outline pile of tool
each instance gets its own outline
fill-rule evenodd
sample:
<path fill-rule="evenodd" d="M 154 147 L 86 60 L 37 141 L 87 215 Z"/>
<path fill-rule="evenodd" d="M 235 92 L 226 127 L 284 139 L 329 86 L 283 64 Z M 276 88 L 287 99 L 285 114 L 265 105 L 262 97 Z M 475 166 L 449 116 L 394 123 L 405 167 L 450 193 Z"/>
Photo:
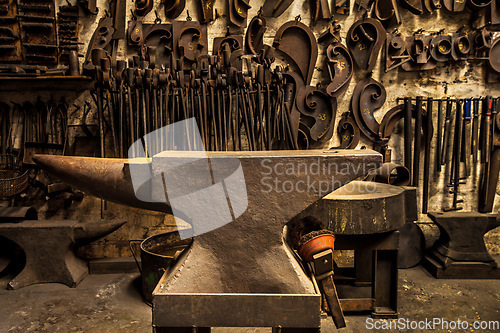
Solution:
<path fill-rule="evenodd" d="M 75 6 L 68 3 L 67 5 L 60 6 L 57 15 L 57 27 L 59 47 L 59 53 L 61 61 L 68 62 L 70 53 L 72 51 L 78 52 L 78 45 L 83 44 L 78 42 L 78 21 L 79 15 L 78 6 Z M 77 63 L 78 67 L 79 67 L 78 61 Z"/>
<path fill-rule="evenodd" d="M 58 30 L 58 38 L 56 32 L 55 5 L 53 0 L 42 1 L 36 0 L 26 0 L 17 2 L 16 0 L 5 0 L 0 2 L 0 63 L 0 76 L 6 77 L 19 76 L 23 77 L 67 75 L 68 67 L 57 68 L 59 61 L 68 62 L 68 54 L 73 50 L 72 65 L 70 64 L 70 75 L 79 75 L 78 50 L 78 8 L 69 4 L 59 7 L 57 24 Z"/>
<path fill-rule="evenodd" d="M 405 36 L 398 32 L 390 33 L 387 35 L 386 46 L 386 72 L 401 66 L 404 71 L 420 71 L 433 69 L 440 63 L 445 63 L 450 61 L 471 60 L 482 60 L 487 62 L 493 70 L 498 71 L 496 64 L 499 60 L 496 60 L 498 51 L 493 46 L 497 39 L 492 40 L 493 33 L 483 28 L 472 34 L 463 33 L 460 30 L 452 34 L 444 34 L 442 30 L 435 34 L 423 34 L 421 29 L 410 36 Z"/>
<path fill-rule="evenodd" d="M 22 59 L 21 40 L 19 30 L 19 26 L 16 19 L 17 9 L 17 4 L 16 0 L 9 0 L 0 2 L 0 61 L 5 62 L 18 61 Z"/>
<path fill-rule="evenodd" d="M 404 165 L 412 172 L 412 186 L 419 186 L 421 142 L 423 129 L 425 146 L 424 151 L 424 170 L 422 212 L 427 213 L 430 179 L 430 169 L 431 149 L 433 137 L 432 124 L 432 114 L 435 103 L 437 103 L 437 128 L 435 138 L 434 163 L 435 167 L 434 172 L 436 176 L 444 169 L 447 173 L 445 180 L 452 189 L 453 197 L 452 207 L 445 207 L 444 211 L 460 210 L 458 196 L 460 183 L 472 176 L 475 180 L 479 173 L 479 204 L 478 211 L 483 212 L 491 212 L 496 191 L 500 169 L 500 114 L 497 110 L 497 105 L 499 98 L 488 96 L 481 98 L 447 99 L 435 99 L 429 98 L 425 101 L 420 95 L 416 99 L 404 98 L 404 103 L 397 106 L 404 110 L 405 125 L 404 130 Z M 415 128 L 411 126 L 412 113 L 415 114 Z M 422 122 L 422 116 L 424 112 L 424 101 L 427 118 Z M 417 102 L 414 106 L 411 101 Z M 412 140 L 414 144 L 412 153 Z"/>
<path fill-rule="evenodd" d="M 266 28 L 265 18 L 260 14 L 251 21 L 243 44 L 243 36 L 229 34 L 214 38 L 212 56 L 208 51 L 207 27 L 197 21 L 176 21 L 163 25 L 159 19 L 153 24 L 146 24 L 136 20 L 129 21 L 128 44 L 137 48 L 139 54 L 128 61 L 116 60 L 113 43 L 114 31 L 112 18 L 107 16 L 101 19 L 87 51 L 84 69 L 98 80 L 93 93 L 99 116 L 99 129 L 102 157 L 106 156 L 105 148 L 111 146 L 115 157 L 124 157 L 132 143 L 153 131 L 175 122 L 194 117 L 197 121 L 206 150 L 257 150 L 309 148 L 322 146 L 332 137 L 338 97 L 346 90 L 353 73 L 353 63 L 347 48 L 341 44 L 339 33 L 340 26 L 333 22 L 327 31 L 320 37 L 320 41 L 332 41 L 328 48 L 328 65 L 331 81 L 325 89 L 310 85 L 318 54 L 317 40 L 311 30 L 298 19 L 286 23 L 278 29 L 272 46 L 264 45 L 262 37 Z M 295 70 L 273 65 L 276 50 L 286 54 Z"/>
<path fill-rule="evenodd" d="M 379 20 L 387 28 L 392 26 L 401 24 L 400 6 L 406 9 L 410 12 L 415 15 L 429 14 L 444 7 L 448 12 L 463 12 L 466 8 L 477 16 L 487 16 L 488 21 L 492 24 L 500 24 L 500 7 L 495 0 L 474 0 L 466 1 L 444 0 L 401 0 L 398 6 L 398 1 L 394 0 L 356 0 L 355 3 L 358 10 L 363 9 L 371 12 L 371 16 Z"/>
<path fill-rule="evenodd" d="M 24 51 L 24 57 L 28 63 L 43 64 L 56 64 L 58 61 L 58 53 L 55 22 L 55 6 L 54 1 L 45 1 L 43 2 L 27 0 L 18 5 L 18 13 L 17 17 L 19 20 L 23 35 L 22 43 Z"/>
<path fill-rule="evenodd" d="M 245 70 L 237 70 L 242 66 L 241 60 L 232 58 L 229 44 L 224 44 L 222 57 L 216 55 L 199 59 L 198 66 L 189 71 L 167 68 L 146 60 L 136 57 L 126 65 L 124 61 L 118 61 L 115 70 L 103 50 L 95 49 L 93 54 L 98 82 L 95 92 L 95 99 L 98 108 L 102 156 L 106 147 L 105 140 L 107 133 L 112 137 L 114 156 L 123 157 L 132 143 L 149 133 L 166 125 L 194 117 L 199 127 L 205 149 L 212 150 L 258 150 L 306 148 L 329 139 L 333 130 L 336 102 L 314 87 L 305 86 L 296 73 L 286 71 L 278 66 L 272 72 L 266 64 L 252 65 L 248 58 Z M 150 154 L 160 151 L 163 143 L 158 141 L 155 148 Z M 155 48 L 149 47 L 149 54 L 155 54 Z"/>
<path fill-rule="evenodd" d="M 51 100 L 44 102 L 39 97 L 36 103 L 26 102 L 22 104 L 14 103 L 12 109 L 8 104 L 2 103 L 0 106 L 2 111 L 1 122 L 2 131 L 1 140 L 1 150 L 2 154 L 12 154 L 25 165 L 34 165 L 31 157 L 36 153 L 63 154 L 67 135 L 67 112 L 68 106 L 63 99 L 58 102 Z"/>

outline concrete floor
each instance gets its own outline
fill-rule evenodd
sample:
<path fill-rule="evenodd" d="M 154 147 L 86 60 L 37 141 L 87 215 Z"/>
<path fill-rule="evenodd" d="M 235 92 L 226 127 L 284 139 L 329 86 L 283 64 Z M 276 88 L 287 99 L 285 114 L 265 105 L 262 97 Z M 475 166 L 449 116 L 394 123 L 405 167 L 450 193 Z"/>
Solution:
<path fill-rule="evenodd" d="M 5 277 L 0 279 L 0 332 L 10 333 L 41 332 L 83 332 L 88 333 L 127 332 L 151 332 L 151 308 L 143 303 L 138 288 L 139 274 L 109 274 L 107 275 L 88 275 L 77 288 L 70 288 L 60 284 L 51 284 L 35 285 L 13 291 L 3 289 L 9 280 Z M 436 280 L 419 265 L 415 268 L 399 271 L 399 304 L 400 318 L 419 321 L 436 317 L 451 321 L 459 320 L 472 322 L 476 320 L 493 321 L 500 321 L 500 280 Z M 370 318 L 365 315 L 347 316 L 347 327 L 341 332 L 367 332 L 366 319 Z M 216 333 L 270 332 L 270 329 L 220 328 L 212 330 Z M 323 318 L 322 323 L 322 332 L 333 332 L 335 329 L 329 318 Z M 448 332 L 481 331 L 481 330 L 456 330 L 447 330 Z M 373 330 L 377 332 L 399 332 L 399 330 Z M 423 332 L 430 331 L 416 329 L 410 332 Z M 493 330 L 482 330 L 489 333 Z M 438 328 L 436 332 L 444 331 Z"/>

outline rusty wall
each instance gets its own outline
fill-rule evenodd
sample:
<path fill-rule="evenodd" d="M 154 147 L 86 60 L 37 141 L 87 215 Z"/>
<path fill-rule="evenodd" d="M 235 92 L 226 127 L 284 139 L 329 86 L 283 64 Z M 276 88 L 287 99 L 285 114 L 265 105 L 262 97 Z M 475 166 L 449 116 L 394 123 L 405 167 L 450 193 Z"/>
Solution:
<path fill-rule="evenodd" d="M 357 69 L 347 90 L 338 100 L 337 123 L 344 112 L 348 111 L 351 95 L 357 82 L 370 75 L 384 85 L 387 92 L 387 101 L 374 115 L 380 121 L 385 113 L 396 104 L 396 99 L 400 97 L 421 95 L 425 97 L 475 97 L 487 95 L 500 96 L 500 84 L 485 84 L 486 67 L 481 63 L 463 62 L 446 64 L 433 70 L 422 72 L 405 72 L 399 69 L 384 73 L 384 51 L 382 50 L 373 73 L 367 73 Z M 128 249 L 128 239 L 140 239 L 173 228 L 175 224 L 171 216 L 108 203 L 103 217 L 107 219 L 125 219 L 129 222 L 119 230 L 104 239 L 82 249 L 81 254 L 91 258 L 125 256 L 131 255 Z M 448 13 L 443 9 L 416 17 L 405 9 L 401 9 L 402 21 L 399 31 L 408 35 L 419 29 L 424 29 L 426 33 L 433 33 L 443 29 L 448 33 L 453 33 L 465 24 L 468 26 L 473 20 L 471 13 L 467 11 L 460 13 Z M 21 86 L 21 91 L 0 92 L 0 100 L 7 102 L 14 101 L 35 100 L 37 96 L 59 98 L 64 95 L 70 106 L 70 123 L 79 123 L 83 106 L 86 101 L 93 103 L 87 91 L 72 88 L 57 90 L 28 90 Z M 62 198 L 46 200 L 42 197 L 34 202 L 38 207 L 42 218 L 71 218 L 90 221 L 100 219 L 100 200 L 86 195 L 82 202 L 76 202 L 69 208 L 62 208 Z M 328 22 L 320 22 L 311 26 L 310 1 L 296 0 L 281 17 L 267 20 L 268 27 L 263 42 L 270 45 L 277 30 L 284 23 L 300 16 L 301 21 L 312 28 L 317 37 L 327 26 Z M 219 18 L 208 26 L 210 50 L 213 37 L 224 36 L 228 27 L 232 33 L 245 33 L 243 30 L 230 25 L 226 16 L 226 0 L 217 0 L 215 4 Z M 451 198 L 445 185 L 445 172 L 432 178 L 429 211 L 439 210 L 448 205 Z M 80 21 L 80 31 L 81 41 L 87 44 L 97 26 L 98 18 L 105 14 L 108 1 L 98 0 L 99 14 L 95 16 L 81 16 Z M 460 197 L 464 200 L 463 207 L 464 211 L 477 210 L 477 179 L 470 178 L 465 185 L 460 185 Z M 402 164 L 402 122 L 396 128 L 394 134 L 389 142 L 394 162 Z M 328 76 L 325 60 L 325 45 L 320 45 L 320 52 L 313 78 L 313 84 L 322 84 Z M 351 4 L 351 15 L 335 17 L 342 26 L 341 35 L 344 39 L 350 26 L 363 15 Z M 496 253 L 500 253 L 500 229 L 496 229 L 487 235 L 488 246 Z M 188 0 L 186 10 L 178 17 L 179 21 L 187 18 L 187 9 L 194 20 L 198 17 L 198 11 L 193 1 Z M 427 234 L 436 234 L 426 215 L 420 215 L 420 221 Z M 123 58 L 133 55 L 133 51 L 127 49 L 125 41 L 120 41 L 118 57 Z M 255 16 L 263 1 L 259 0 L 251 0 L 248 18 Z M 156 0 L 154 5 L 162 21 L 166 22 L 162 5 Z M 154 9 L 148 15 L 142 18 L 143 22 L 151 23 L 156 19 Z M 131 17 L 130 9 L 135 7 L 133 2 L 129 0 L 127 4 L 127 22 Z M 335 130 L 330 146 L 336 146 L 339 140 Z M 370 143 L 363 139 L 357 148 L 370 147 Z M 497 195 L 494 211 L 498 211 L 500 206 L 500 197 Z M 81 55 L 86 52 L 86 44 L 79 47 Z M 277 63 L 287 61 L 277 53 Z M 89 115 L 90 119 L 95 118 L 95 108 Z M 481 18 L 474 25 L 482 25 Z"/>

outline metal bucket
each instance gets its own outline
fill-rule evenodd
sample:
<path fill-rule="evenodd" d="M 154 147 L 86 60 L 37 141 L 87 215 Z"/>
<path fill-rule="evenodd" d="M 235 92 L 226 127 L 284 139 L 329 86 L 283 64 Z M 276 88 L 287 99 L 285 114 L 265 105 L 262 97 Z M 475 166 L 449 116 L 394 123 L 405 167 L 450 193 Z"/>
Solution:
<path fill-rule="evenodd" d="M 181 240 L 177 231 L 158 234 L 150 237 L 142 241 L 131 240 L 130 245 L 134 242 L 141 242 L 140 247 L 141 255 L 141 265 L 138 267 L 141 272 L 142 288 L 142 294 L 145 302 L 150 305 L 152 304 L 152 293 L 165 271 L 174 263 L 179 254 L 189 246 L 192 242 L 192 238 Z M 135 252 L 131 245 L 130 247 L 135 259 L 136 257 Z"/>

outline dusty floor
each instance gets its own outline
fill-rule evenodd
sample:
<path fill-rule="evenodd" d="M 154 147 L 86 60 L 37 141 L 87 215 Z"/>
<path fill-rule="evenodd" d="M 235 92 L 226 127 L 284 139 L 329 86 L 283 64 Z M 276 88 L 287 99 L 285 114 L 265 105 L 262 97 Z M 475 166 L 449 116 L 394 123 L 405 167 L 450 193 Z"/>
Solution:
<path fill-rule="evenodd" d="M 0 333 L 47 332 L 96 332 L 100 333 L 115 332 L 151 332 L 151 308 L 142 302 L 138 288 L 139 274 L 111 274 L 109 275 L 90 275 L 76 288 L 69 288 L 60 284 L 48 284 L 31 286 L 14 291 L 2 289 L 8 281 L 5 276 L 0 281 Z M 400 270 L 399 283 L 399 304 L 400 318 L 418 321 L 427 319 L 440 318 L 449 321 L 458 320 L 472 322 L 476 320 L 491 321 L 500 321 L 500 280 L 437 280 L 419 266 L 408 270 Z M 347 316 L 347 328 L 341 332 L 367 332 L 367 315 Z M 212 331 L 216 333 L 270 332 L 270 329 L 249 329 L 219 328 Z M 322 332 L 331 332 L 335 330 L 331 320 L 325 317 L 322 322 Z M 436 332 L 444 331 L 449 332 L 480 331 L 491 332 L 491 329 L 483 330 L 443 330 L 439 327 Z M 417 329 L 410 332 L 422 332 L 430 330 Z M 391 330 L 373 330 L 381 332 L 388 332 Z M 378 325 L 388 324 L 379 321 Z M 500 256 L 495 256 L 498 262 Z"/>

